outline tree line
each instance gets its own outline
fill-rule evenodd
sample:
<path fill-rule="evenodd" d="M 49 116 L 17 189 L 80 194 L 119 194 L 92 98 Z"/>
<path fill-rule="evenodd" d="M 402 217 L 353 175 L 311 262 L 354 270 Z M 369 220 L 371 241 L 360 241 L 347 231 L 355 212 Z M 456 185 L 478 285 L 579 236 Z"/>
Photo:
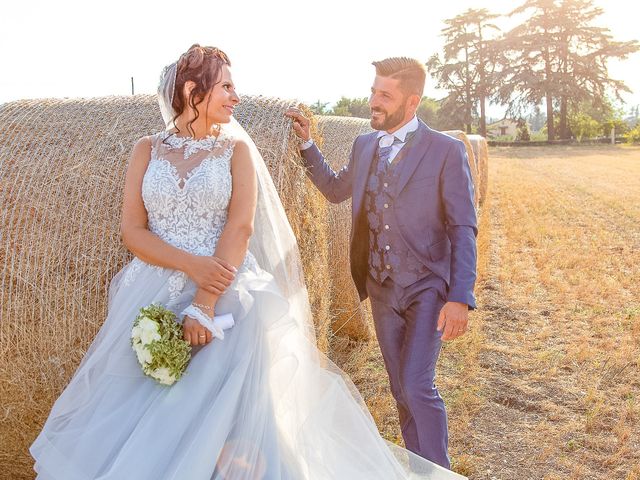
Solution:
<path fill-rule="evenodd" d="M 521 119 L 534 115 L 543 119 L 548 141 L 590 135 L 594 129 L 604 130 L 618 124 L 619 129 L 625 129 L 622 112 L 614 108 L 614 101 L 622 101 L 622 93 L 631 91 L 623 81 L 611 78 L 607 66 L 610 59 L 625 59 L 640 49 L 640 45 L 636 40 L 620 41 L 614 39 L 609 29 L 593 23 L 604 11 L 590 0 L 527 0 L 505 17 L 523 16 L 524 21 L 508 31 L 502 31 L 495 22 L 502 16 L 485 9 L 470 9 L 446 21 L 441 33 L 445 41 L 443 51 L 432 55 L 426 62 L 427 69 L 439 88 L 449 93 L 442 99 L 423 98 L 418 116 L 437 129 L 461 129 L 469 133 L 476 130 L 485 137 L 487 133 L 487 107 L 488 103 L 504 106 L 508 116 Z M 351 99 L 343 97 L 331 109 L 319 102 L 312 107 L 316 113 L 369 118 L 367 98 Z"/>

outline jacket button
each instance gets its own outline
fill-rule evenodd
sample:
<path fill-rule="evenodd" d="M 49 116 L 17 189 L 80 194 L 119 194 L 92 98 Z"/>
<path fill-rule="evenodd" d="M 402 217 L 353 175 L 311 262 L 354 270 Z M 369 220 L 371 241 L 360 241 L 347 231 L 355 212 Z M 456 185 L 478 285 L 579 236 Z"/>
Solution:
<path fill-rule="evenodd" d="M 386 202 L 384 205 L 385 210 L 386 209 L 388 208 L 388 204 Z"/>
<path fill-rule="evenodd" d="M 389 225 L 386 225 L 384 226 L 385 230 L 389 230 L 390 226 L 389 228 Z"/>
<path fill-rule="evenodd" d="M 386 265 L 386 269 L 389 270 L 391 269 L 391 265 Z"/>
<path fill-rule="evenodd" d="M 385 248 L 387 251 L 390 250 L 390 246 L 388 245 L 386 245 Z"/>

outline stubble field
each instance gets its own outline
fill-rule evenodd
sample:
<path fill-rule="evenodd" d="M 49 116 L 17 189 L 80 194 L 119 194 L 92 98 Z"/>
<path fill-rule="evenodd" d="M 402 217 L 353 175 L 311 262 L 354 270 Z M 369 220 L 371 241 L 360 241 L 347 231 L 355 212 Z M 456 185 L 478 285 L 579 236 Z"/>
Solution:
<path fill-rule="evenodd" d="M 438 385 L 448 407 L 450 427 L 450 448 L 454 469 L 476 480 L 640 479 L 640 147 L 563 147 L 490 148 L 489 194 L 481 215 L 477 293 L 479 309 L 471 315 L 471 330 L 465 337 L 445 345 L 440 359 Z M 386 376 L 375 342 L 345 345 L 336 339 L 333 344 L 334 358 L 349 373 L 365 397 L 383 434 L 391 441 L 401 441 L 395 407 L 388 390 Z"/>

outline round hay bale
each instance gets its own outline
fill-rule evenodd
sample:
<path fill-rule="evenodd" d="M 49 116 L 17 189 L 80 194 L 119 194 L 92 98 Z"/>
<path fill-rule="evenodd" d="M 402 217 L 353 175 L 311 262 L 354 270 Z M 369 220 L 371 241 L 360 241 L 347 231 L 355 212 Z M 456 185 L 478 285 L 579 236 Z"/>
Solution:
<path fill-rule="evenodd" d="M 109 281 L 130 257 L 121 243 L 119 233 L 121 200 L 126 166 L 132 147 L 138 138 L 162 130 L 163 124 L 154 95 L 85 99 L 50 99 L 18 101 L 0 105 L 0 394 L 2 404 L 0 427 L 0 463 L 7 478 L 32 478 L 32 462 L 27 449 L 36 436 L 54 401 L 68 381 L 105 318 Z M 310 186 L 298 159 L 289 120 L 282 115 L 291 102 L 260 97 L 245 97 L 236 110 L 237 118 L 255 140 L 268 165 L 299 241 L 316 324 L 318 344 L 326 352 L 328 348 L 329 300 L 324 287 L 329 283 L 326 247 L 326 205 Z"/>
<path fill-rule="evenodd" d="M 476 160 L 478 174 L 479 190 L 479 205 L 482 206 L 486 199 L 488 184 L 488 143 L 486 139 L 480 135 L 468 135 L 468 138 L 472 146 Z"/>
<path fill-rule="evenodd" d="M 234 114 L 239 123 L 245 128 L 257 145 L 269 169 L 298 242 L 302 258 L 304 273 L 315 324 L 317 345 L 320 350 L 326 353 L 329 347 L 330 319 L 330 299 L 327 295 L 326 286 L 329 280 L 329 271 L 327 249 L 327 202 L 307 178 L 298 153 L 298 143 L 291 129 L 291 121 L 283 114 L 292 105 L 291 101 L 262 97 L 244 97 Z"/>
<path fill-rule="evenodd" d="M 335 335 L 345 335 L 355 339 L 368 340 L 374 336 L 369 314 L 365 306 L 361 303 L 349 269 L 349 251 L 352 213 L 351 208 L 351 199 L 340 204 L 330 204 L 328 209 L 329 223 L 329 263 L 331 268 L 332 330 Z M 368 120 L 359 118 L 330 116 L 317 116 L 319 131 L 323 142 L 322 149 L 324 156 L 333 169 L 337 171 L 348 163 L 353 142 L 358 135 L 372 131 Z"/>
<path fill-rule="evenodd" d="M 454 130 L 450 131 L 445 131 L 441 132 L 462 141 L 465 145 L 466 150 L 468 157 L 469 166 L 471 171 L 474 190 L 474 205 L 478 211 L 480 194 L 479 189 L 479 181 L 477 163 L 472 146 L 468 138 L 467 134 L 460 130 Z"/>

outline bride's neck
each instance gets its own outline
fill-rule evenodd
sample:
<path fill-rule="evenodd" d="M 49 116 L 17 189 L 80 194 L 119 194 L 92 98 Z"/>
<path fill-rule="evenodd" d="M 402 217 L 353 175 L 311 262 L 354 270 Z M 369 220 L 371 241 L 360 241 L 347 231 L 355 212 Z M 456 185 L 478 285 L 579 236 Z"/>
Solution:
<path fill-rule="evenodd" d="M 188 136 L 197 139 L 204 138 L 213 134 L 215 134 L 215 127 L 207 124 L 206 119 L 202 117 L 200 117 L 189 126 L 189 122 L 193 119 L 193 116 L 187 117 L 187 115 L 182 115 L 175 120 L 175 124 L 180 136 Z"/>

